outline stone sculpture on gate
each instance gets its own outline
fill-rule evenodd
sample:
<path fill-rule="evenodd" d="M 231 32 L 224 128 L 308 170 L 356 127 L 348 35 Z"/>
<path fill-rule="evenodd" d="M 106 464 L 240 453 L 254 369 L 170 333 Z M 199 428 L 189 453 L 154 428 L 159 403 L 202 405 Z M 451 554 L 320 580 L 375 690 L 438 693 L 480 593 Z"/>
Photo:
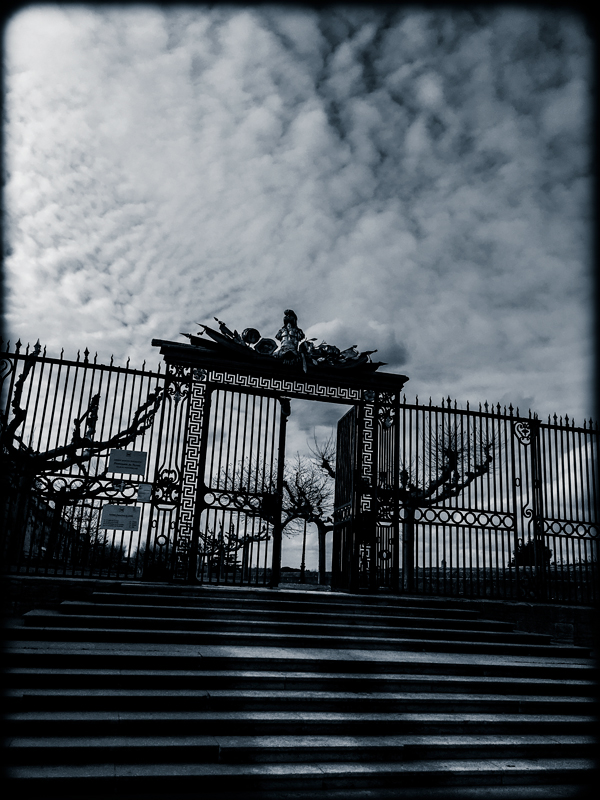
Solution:
<path fill-rule="evenodd" d="M 307 339 L 303 331 L 298 327 L 297 316 L 293 310 L 287 309 L 284 313 L 283 324 L 273 339 L 262 337 L 256 328 L 245 328 L 240 336 L 237 330 L 231 331 L 226 324 L 215 317 L 219 327 L 218 331 L 201 324 L 202 331 L 196 335 L 184 333 L 193 345 L 215 349 L 221 354 L 237 355 L 244 360 L 275 361 L 285 367 L 300 368 L 306 373 L 312 372 L 348 370 L 355 372 L 374 372 L 385 362 L 373 362 L 370 357 L 377 350 L 359 352 L 356 345 L 343 350 L 323 342 L 315 347 L 315 339 Z M 210 339 L 202 338 L 206 334 Z"/>

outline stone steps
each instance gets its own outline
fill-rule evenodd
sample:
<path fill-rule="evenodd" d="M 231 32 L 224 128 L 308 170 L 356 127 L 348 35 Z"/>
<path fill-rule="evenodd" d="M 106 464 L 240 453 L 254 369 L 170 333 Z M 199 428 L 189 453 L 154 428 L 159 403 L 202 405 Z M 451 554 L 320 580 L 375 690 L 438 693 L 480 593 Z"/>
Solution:
<path fill-rule="evenodd" d="M 66 615 L 43 612 L 29 612 L 24 628 L 12 631 L 13 638 L 22 640 L 34 637 L 39 640 L 79 642 L 83 638 L 94 642 L 187 644 L 298 648 L 305 649 L 310 648 L 448 652 L 455 653 L 484 653 L 502 655 L 546 656 L 570 658 L 589 657 L 589 649 L 567 645 L 537 644 L 535 638 L 538 634 L 521 634 L 506 641 L 491 640 L 482 641 L 477 637 L 461 639 L 454 636 L 452 631 L 447 638 L 428 638 L 429 631 L 413 632 L 410 638 L 384 635 L 359 635 L 358 631 L 344 635 L 334 635 L 330 629 L 311 633 L 282 633 L 279 627 L 271 633 L 256 631 L 193 630 L 170 626 L 168 620 L 155 621 L 156 627 L 152 627 L 152 621 L 135 618 L 74 617 L 65 620 Z M 527 637 L 534 639 L 533 644 Z"/>
<path fill-rule="evenodd" d="M 285 635 L 346 637 L 355 635 L 359 637 L 432 639 L 500 643 L 550 644 L 552 638 L 545 634 L 531 634 L 513 631 L 510 627 L 500 630 L 481 627 L 470 629 L 464 625 L 457 630 L 453 628 L 413 625 L 408 627 L 396 625 L 366 624 L 356 621 L 352 624 L 342 624 L 332 621 L 322 621 L 322 617 L 298 620 L 298 614 L 294 620 L 267 620 L 253 617 L 247 613 L 236 613 L 234 617 L 206 618 L 199 612 L 190 617 L 184 607 L 177 616 L 163 614 L 154 617 L 147 612 L 155 610 L 144 606 L 115 606 L 106 610 L 105 606 L 92 609 L 86 604 L 62 603 L 58 614 L 42 611 L 31 611 L 24 616 L 25 626 L 85 627 L 141 629 L 191 631 L 230 633 L 280 634 Z M 439 626 L 442 622 L 434 620 Z"/>
<path fill-rule="evenodd" d="M 503 696 L 450 693 L 334 692 L 252 691 L 158 690 L 113 690 L 84 688 L 68 690 L 37 689 L 23 690 L 8 689 L 5 693 L 5 707 L 11 711 L 18 705 L 26 709 L 32 707 L 42 710 L 72 710 L 84 707 L 92 710 L 107 709 L 138 710 L 146 708 L 156 710 L 182 710 L 186 709 L 224 711 L 248 710 L 257 711 L 281 709 L 300 712 L 314 710 L 359 713 L 377 712 L 414 713 L 454 713 L 465 712 L 527 714 L 555 714 L 568 713 L 579 709 L 582 714 L 594 713 L 592 698 L 542 696 L 529 698 L 518 695 Z"/>
<path fill-rule="evenodd" d="M 479 619 L 472 617 L 443 616 L 434 611 L 412 616 L 396 613 L 389 613 L 387 607 L 376 607 L 366 614 L 360 605 L 356 614 L 350 606 L 324 606 L 325 610 L 309 610 L 269 608 L 257 608 L 252 605 L 248 608 L 235 609 L 236 624 L 250 622 L 255 628 L 264 623 L 297 623 L 301 614 L 302 625 L 328 625 L 346 628 L 371 627 L 390 629 L 435 628 L 488 632 L 513 632 L 512 624 L 505 622 Z M 59 609 L 62 614 L 86 616 L 90 615 L 121 616 L 125 611 L 128 616 L 142 617 L 199 620 L 221 626 L 231 624 L 231 608 L 215 608 L 210 604 L 198 603 L 188 604 L 170 604 L 164 607 L 150 602 L 140 604 L 138 596 L 135 603 L 129 602 L 109 603 L 96 593 L 93 598 L 98 602 L 90 603 L 64 600 Z M 539 641 L 549 641 L 550 637 L 536 633 L 536 638 L 543 637 Z"/>
<path fill-rule="evenodd" d="M 204 800 L 332 800 L 456 798 L 468 799 L 576 797 L 594 774 L 596 719 L 595 670 L 586 648 L 557 646 L 548 638 L 526 634 L 434 602 L 419 607 L 390 598 L 302 594 L 295 609 L 293 593 L 248 590 L 151 588 L 146 585 L 96 593 L 90 601 L 68 601 L 52 612 L 32 612 L 10 630 L 11 642 L 5 653 L 5 703 L 8 727 L 9 790 L 39 798 L 197 798 Z"/>
<path fill-rule="evenodd" d="M 81 794 L 87 798 L 118 791 L 145 796 L 149 792 L 167 798 L 176 794 L 206 792 L 240 792 L 240 797 L 247 797 L 248 792 L 309 790 L 327 798 L 330 790 L 344 790 L 410 787 L 493 786 L 525 784 L 551 786 L 555 784 L 582 784 L 595 763 L 589 759 L 511 759 L 506 759 L 428 760 L 393 763 L 352 764 L 344 761 L 284 764 L 205 764 L 192 762 L 179 764 L 111 763 L 46 767 L 25 765 L 12 767 L 13 780 L 27 782 L 28 788 L 36 797 Z"/>
<path fill-rule="evenodd" d="M 298 713 L 277 711 L 262 712 L 242 711 L 232 712 L 158 711 L 88 710 L 84 711 L 20 711 L 9 714 L 10 727 L 14 736 L 58 737 L 137 736 L 142 728 L 145 736 L 163 736 L 178 737 L 199 730 L 210 731 L 212 736 L 290 736 L 299 735 L 322 736 L 369 736 L 457 736 L 463 733 L 475 736 L 545 736 L 554 739 L 559 736 L 592 736 L 596 730 L 595 715 L 572 714 L 538 715 L 467 713 L 445 714 L 439 713 L 419 714 L 397 713 L 306 712 Z"/>
<path fill-rule="evenodd" d="M 320 672 L 221 670 L 195 670 L 77 669 L 63 669 L 34 667 L 14 668 L 5 669 L 4 682 L 6 688 L 17 686 L 23 689 L 54 689 L 71 687 L 75 681 L 78 689 L 145 689 L 158 690 L 168 682 L 176 683 L 178 689 L 197 689 L 200 683 L 203 690 L 225 690 L 229 689 L 296 692 L 309 690 L 316 691 L 361 692 L 368 684 L 370 692 L 430 692 L 434 688 L 445 692 L 475 692 L 479 694 L 492 691 L 497 694 L 541 695 L 551 691 L 553 696 L 588 696 L 594 692 L 594 682 L 589 680 L 557 680 L 547 679 L 543 682 L 531 677 L 510 678 L 498 676 L 477 678 L 461 675 L 435 675 L 350 673 L 324 674 Z"/>
<path fill-rule="evenodd" d="M 453 607 L 451 603 L 447 606 L 424 604 L 420 606 L 405 604 L 394 605 L 389 602 L 370 603 L 352 601 L 352 596 L 345 596 L 345 602 L 330 600 L 323 603 L 323 599 L 331 596 L 319 592 L 317 599 L 308 601 L 286 595 L 282 597 L 278 593 L 274 596 L 272 592 L 265 596 L 253 597 L 245 593 L 229 593 L 224 588 L 208 594 L 206 590 L 193 594 L 149 594 L 142 592 L 93 592 L 92 596 L 95 604 L 106 604 L 151 605 L 165 610 L 171 606 L 200 607 L 222 615 L 231 609 L 255 612 L 261 611 L 290 612 L 294 614 L 345 615 L 354 618 L 359 616 L 368 617 L 400 617 L 410 622 L 416 619 L 472 620 L 477 621 L 481 614 L 475 610 Z M 244 599 L 243 609 L 240 609 L 240 599 Z M 506 626 L 510 623 L 498 622 L 499 626 Z"/>
<path fill-rule="evenodd" d="M 218 736 L 181 735 L 177 736 L 101 736 L 89 735 L 83 740 L 79 737 L 14 737 L 9 744 L 8 752 L 12 764 L 57 764 L 68 748 L 69 758 L 102 764 L 109 760 L 116 764 L 161 762 L 167 764 L 196 762 L 201 763 L 247 764 L 266 763 L 315 763 L 341 761 L 349 763 L 400 762 L 411 760 L 540 758 L 544 759 L 591 758 L 595 755 L 595 737 L 588 735 L 502 735 L 422 735 L 352 736 L 334 735 Z"/>
<path fill-rule="evenodd" d="M 535 682 L 541 679 L 557 681 L 586 680 L 591 683 L 596 675 L 588 658 L 564 661 L 560 658 L 534 658 L 513 656 L 507 659 L 498 659 L 485 654 L 456 654 L 385 651 L 352 651 L 352 658 L 347 652 L 328 649 L 286 650 L 276 647 L 267 648 L 235 647 L 233 651 L 204 647 L 200 650 L 193 645 L 171 645 L 156 643 L 152 650 L 151 664 L 154 671 L 174 670 L 179 673 L 187 671 L 228 670 L 300 672 L 317 672 L 322 675 L 345 673 L 350 675 L 366 672 L 370 675 L 407 674 L 446 676 L 524 678 Z M 4 653 L 5 663 L 9 668 L 118 670 L 124 672 L 148 667 L 147 647 L 132 643 L 50 642 L 43 640 L 27 641 L 29 630 L 14 626 L 9 632 L 13 642 L 9 651 Z M 25 634 L 24 641 L 16 641 L 15 633 Z"/>

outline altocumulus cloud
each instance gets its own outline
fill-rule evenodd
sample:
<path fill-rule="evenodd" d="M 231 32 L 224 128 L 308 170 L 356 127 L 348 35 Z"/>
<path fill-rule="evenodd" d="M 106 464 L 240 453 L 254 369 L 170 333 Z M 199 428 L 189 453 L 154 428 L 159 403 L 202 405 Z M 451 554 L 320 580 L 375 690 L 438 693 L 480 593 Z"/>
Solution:
<path fill-rule="evenodd" d="M 294 308 L 306 333 L 342 347 L 376 348 L 387 369 L 409 374 L 411 395 L 532 404 L 540 413 L 590 414 L 591 334 L 590 277 L 590 41 L 579 18 L 566 12 L 514 7 L 475 10 L 400 8 L 184 7 L 61 5 L 27 7 L 12 19 L 5 30 L 6 92 L 7 327 L 13 339 L 42 340 L 53 350 L 97 349 L 100 358 L 152 359 L 151 338 L 174 338 L 217 316 L 239 329 L 251 325 L 271 336 L 280 325 L 283 308 Z"/>

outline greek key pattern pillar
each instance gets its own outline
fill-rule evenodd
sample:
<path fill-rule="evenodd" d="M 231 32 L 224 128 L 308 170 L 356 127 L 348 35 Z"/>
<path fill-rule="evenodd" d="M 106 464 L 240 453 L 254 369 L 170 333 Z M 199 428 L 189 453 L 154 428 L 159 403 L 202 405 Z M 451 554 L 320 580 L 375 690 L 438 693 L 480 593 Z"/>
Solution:
<path fill-rule="evenodd" d="M 202 370 L 193 370 L 185 452 L 177 543 L 177 555 L 175 575 L 176 579 L 186 580 L 188 573 L 188 563 L 194 517 L 194 511 L 197 500 L 203 420 L 207 385 L 206 380 L 206 372 Z"/>

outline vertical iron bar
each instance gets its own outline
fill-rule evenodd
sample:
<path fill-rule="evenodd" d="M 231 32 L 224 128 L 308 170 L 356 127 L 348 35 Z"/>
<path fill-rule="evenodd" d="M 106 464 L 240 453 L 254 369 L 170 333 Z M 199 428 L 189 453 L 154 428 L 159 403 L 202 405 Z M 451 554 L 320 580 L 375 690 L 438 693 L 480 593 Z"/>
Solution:
<path fill-rule="evenodd" d="M 281 570 L 281 540 L 282 536 L 281 515 L 281 501 L 283 489 L 286 429 L 289 407 L 285 408 L 282 402 L 280 410 L 279 425 L 278 459 L 277 470 L 277 493 L 279 498 L 278 511 L 278 518 L 276 518 L 273 530 L 273 538 L 272 561 L 270 588 L 275 588 L 279 585 Z"/>

